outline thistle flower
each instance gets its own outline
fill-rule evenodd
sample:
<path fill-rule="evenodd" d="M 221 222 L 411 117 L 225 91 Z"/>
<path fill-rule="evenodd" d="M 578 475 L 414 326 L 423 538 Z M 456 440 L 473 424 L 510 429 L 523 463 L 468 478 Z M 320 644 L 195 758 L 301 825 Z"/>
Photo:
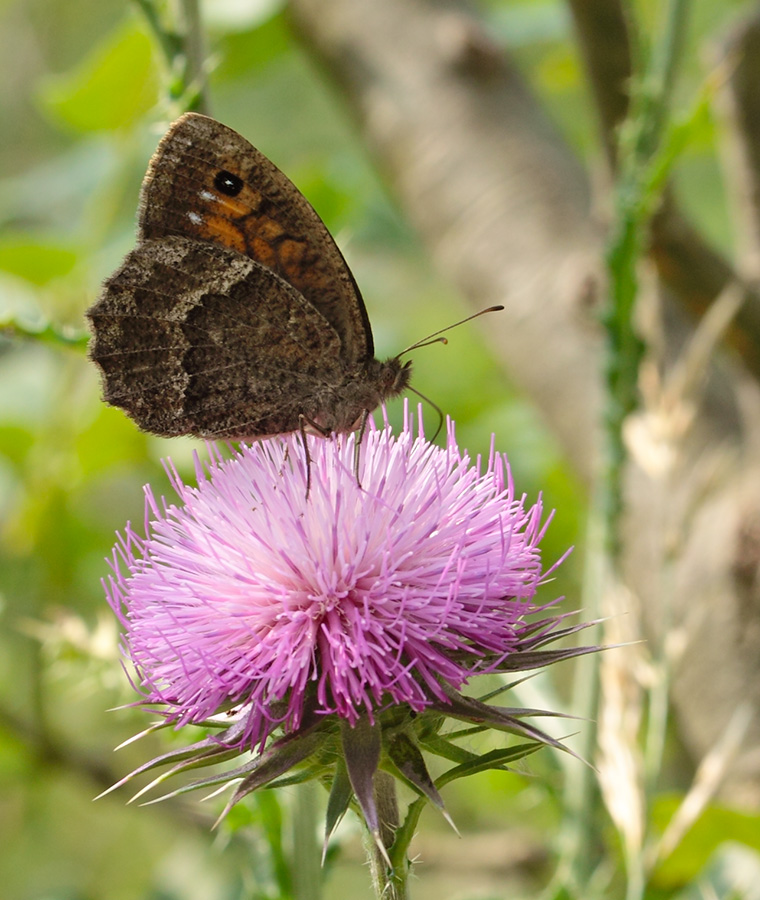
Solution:
<path fill-rule="evenodd" d="M 539 544 L 547 526 L 540 499 L 531 506 L 515 493 L 506 458 L 492 450 L 487 460 L 472 461 L 457 445 L 451 422 L 443 449 L 431 444 L 407 417 L 400 435 L 370 424 L 361 443 L 359 480 L 354 469 L 355 435 L 308 439 L 312 488 L 306 493 L 307 464 L 300 435 L 288 435 L 241 447 L 230 459 L 213 450 L 205 467 L 196 459 L 197 488 L 185 485 L 170 464 L 167 468 L 179 503 L 160 502 L 147 487 L 145 538 L 128 526 L 114 551 L 107 595 L 124 628 L 124 650 L 145 703 L 157 708 L 167 725 L 203 724 L 216 731 L 209 738 L 154 759 L 137 772 L 171 763 L 170 773 L 240 755 L 245 759 L 236 769 L 193 782 L 191 788 L 232 781 L 238 784 L 230 803 L 293 770 L 289 778 L 328 777 L 333 786 L 328 832 L 354 795 L 373 834 L 379 830 L 372 789 L 374 773 L 381 764 L 441 807 L 442 803 L 423 761 L 422 749 L 460 761 L 475 757 L 460 748 L 453 752 L 441 729 L 446 716 L 521 735 L 530 741 L 523 748 L 558 743 L 523 719 L 540 711 L 497 707 L 458 693 L 475 674 L 536 668 L 592 648 L 546 651 L 540 647 L 583 626 L 564 626 L 563 615 L 525 618 L 545 608 L 534 601 L 537 587 L 552 570 L 543 568 Z M 493 759 L 498 768 L 515 752 Z"/>

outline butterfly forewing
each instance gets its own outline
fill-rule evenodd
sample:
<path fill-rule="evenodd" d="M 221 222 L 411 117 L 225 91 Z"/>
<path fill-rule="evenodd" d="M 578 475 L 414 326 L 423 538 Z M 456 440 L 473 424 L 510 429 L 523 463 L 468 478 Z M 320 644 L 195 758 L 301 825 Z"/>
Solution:
<path fill-rule="evenodd" d="M 143 186 L 140 219 L 140 237 L 146 241 L 177 233 L 230 248 L 255 260 L 285 280 L 304 296 L 336 330 L 341 342 L 339 354 L 349 367 L 370 359 L 374 352 L 371 330 L 362 298 L 342 254 L 314 209 L 283 173 L 238 133 L 208 117 L 190 113 L 177 120 L 158 146 Z"/>

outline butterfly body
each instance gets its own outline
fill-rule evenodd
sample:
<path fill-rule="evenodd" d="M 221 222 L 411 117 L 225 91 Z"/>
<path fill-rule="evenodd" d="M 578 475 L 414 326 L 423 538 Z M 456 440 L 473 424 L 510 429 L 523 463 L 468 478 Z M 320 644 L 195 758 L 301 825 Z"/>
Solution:
<path fill-rule="evenodd" d="M 189 434 L 211 438 L 249 438 L 292 431 L 308 425 L 322 433 L 351 431 L 364 414 L 407 387 L 412 369 L 395 358 L 381 362 L 375 358 L 371 330 L 360 292 L 335 242 L 309 203 L 280 171 L 236 132 L 207 117 L 189 113 L 176 121 L 160 144 L 146 176 L 141 195 L 138 244 L 104 286 L 100 297 L 87 313 L 95 336 L 89 354 L 102 370 L 105 401 L 124 409 L 144 430 L 166 436 Z"/>

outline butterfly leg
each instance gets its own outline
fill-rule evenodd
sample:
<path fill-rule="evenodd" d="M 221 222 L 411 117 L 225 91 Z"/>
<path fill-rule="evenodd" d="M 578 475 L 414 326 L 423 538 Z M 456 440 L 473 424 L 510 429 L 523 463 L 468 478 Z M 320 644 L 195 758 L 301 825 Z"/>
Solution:
<path fill-rule="evenodd" d="M 283 456 L 282 464 L 280 470 L 280 477 L 283 477 L 288 465 L 290 457 L 290 447 L 286 446 L 284 455 Z"/>
<path fill-rule="evenodd" d="M 332 432 L 300 413 L 299 418 L 299 431 L 304 450 L 306 462 L 307 470 L 306 499 L 308 499 L 311 485 L 311 458 L 308 447 L 306 426 L 308 426 L 323 437 L 327 438 L 331 436 Z"/>
<path fill-rule="evenodd" d="M 362 412 L 360 424 L 354 447 L 354 472 L 356 479 L 357 485 L 361 487 L 359 472 L 360 457 L 361 445 L 365 434 L 370 412 L 367 408 Z"/>
<path fill-rule="evenodd" d="M 299 431 L 304 451 L 306 466 L 306 495 L 305 499 L 308 500 L 311 486 L 311 458 L 309 450 L 306 429 L 306 424 L 311 424 L 307 418 L 302 413 L 299 417 Z"/>

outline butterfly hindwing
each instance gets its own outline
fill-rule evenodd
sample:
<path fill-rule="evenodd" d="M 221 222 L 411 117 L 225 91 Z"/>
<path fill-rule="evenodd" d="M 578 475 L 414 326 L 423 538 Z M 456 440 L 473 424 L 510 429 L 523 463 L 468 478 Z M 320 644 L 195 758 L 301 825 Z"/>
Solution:
<path fill-rule="evenodd" d="M 99 300 L 88 313 L 95 335 L 89 354 L 103 370 L 105 401 L 124 408 L 144 430 L 167 436 L 188 433 L 210 437 L 240 438 L 298 429 L 300 413 L 318 415 L 309 398 L 318 398 L 322 385 L 340 384 L 344 371 L 339 354 L 340 338 L 324 317 L 291 286 L 267 268 L 235 252 L 180 236 L 142 242 L 107 282 Z"/>

